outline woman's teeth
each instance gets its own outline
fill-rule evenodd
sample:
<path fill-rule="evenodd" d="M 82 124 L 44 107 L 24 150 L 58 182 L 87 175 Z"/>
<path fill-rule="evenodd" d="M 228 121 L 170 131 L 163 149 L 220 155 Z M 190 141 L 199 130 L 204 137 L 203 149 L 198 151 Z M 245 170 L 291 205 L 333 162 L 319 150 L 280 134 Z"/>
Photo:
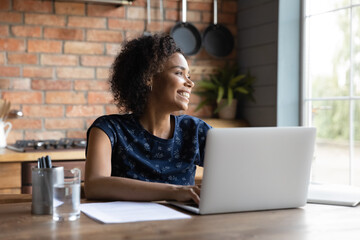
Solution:
<path fill-rule="evenodd" d="M 187 92 L 180 92 L 180 95 L 184 97 L 189 98 L 190 96 L 191 95 Z"/>

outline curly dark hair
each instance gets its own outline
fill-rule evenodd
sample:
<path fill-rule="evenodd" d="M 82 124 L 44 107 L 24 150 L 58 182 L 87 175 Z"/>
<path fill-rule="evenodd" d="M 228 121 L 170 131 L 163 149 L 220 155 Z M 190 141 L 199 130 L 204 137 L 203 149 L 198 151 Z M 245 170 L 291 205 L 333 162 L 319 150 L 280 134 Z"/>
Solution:
<path fill-rule="evenodd" d="M 127 112 L 131 112 L 135 115 L 140 116 L 144 111 L 150 91 L 151 91 L 150 82 L 153 76 L 162 71 L 165 63 L 171 55 L 177 52 L 182 53 L 171 36 L 155 34 L 156 35 L 144 36 L 125 42 L 121 51 L 113 63 L 111 76 L 109 80 L 115 103 L 119 109 L 123 109 Z"/>

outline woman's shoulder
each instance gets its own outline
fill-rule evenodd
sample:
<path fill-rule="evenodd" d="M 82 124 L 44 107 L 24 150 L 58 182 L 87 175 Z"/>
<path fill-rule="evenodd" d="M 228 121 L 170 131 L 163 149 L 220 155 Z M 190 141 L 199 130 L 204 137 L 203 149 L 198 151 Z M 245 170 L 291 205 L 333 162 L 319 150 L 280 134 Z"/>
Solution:
<path fill-rule="evenodd" d="M 131 122 L 133 122 L 133 118 L 132 114 L 111 114 L 109 115 L 104 115 L 99 117 L 94 121 L 94 125 L 101 125 L 106 124 L 119 125 L 128 124 Z"/>

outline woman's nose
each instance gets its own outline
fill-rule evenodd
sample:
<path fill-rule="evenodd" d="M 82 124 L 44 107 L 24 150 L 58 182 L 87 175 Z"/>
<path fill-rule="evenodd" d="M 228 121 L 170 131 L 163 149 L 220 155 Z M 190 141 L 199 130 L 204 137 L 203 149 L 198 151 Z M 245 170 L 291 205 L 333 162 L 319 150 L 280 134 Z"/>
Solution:
<path fill-rule="evenodd" d="M 192 88 L 193 88 L 195 84 L 194 83 L 193 81 L 188 78 L 186 80 L 186 86 Z"/>

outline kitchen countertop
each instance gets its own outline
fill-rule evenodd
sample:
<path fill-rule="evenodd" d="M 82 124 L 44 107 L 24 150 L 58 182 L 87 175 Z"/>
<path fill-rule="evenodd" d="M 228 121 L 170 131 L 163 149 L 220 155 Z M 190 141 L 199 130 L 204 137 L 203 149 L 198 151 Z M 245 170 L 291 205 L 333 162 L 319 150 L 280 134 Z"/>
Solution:
<path fill-rule="evenodd" d="M 23 152 L 18 152 L 10 150 L 6 148 L 0 148 L 0 163 L 3 162 L 20 162 L 35 161 L 40 157 L 48 155 L 51 156 L 51 159 L 56 161 L 57 160 L 84 160 L 85 158 L 85 149 L 75 149 L 65 150 L 49 151 L 45 151 Z"/>

